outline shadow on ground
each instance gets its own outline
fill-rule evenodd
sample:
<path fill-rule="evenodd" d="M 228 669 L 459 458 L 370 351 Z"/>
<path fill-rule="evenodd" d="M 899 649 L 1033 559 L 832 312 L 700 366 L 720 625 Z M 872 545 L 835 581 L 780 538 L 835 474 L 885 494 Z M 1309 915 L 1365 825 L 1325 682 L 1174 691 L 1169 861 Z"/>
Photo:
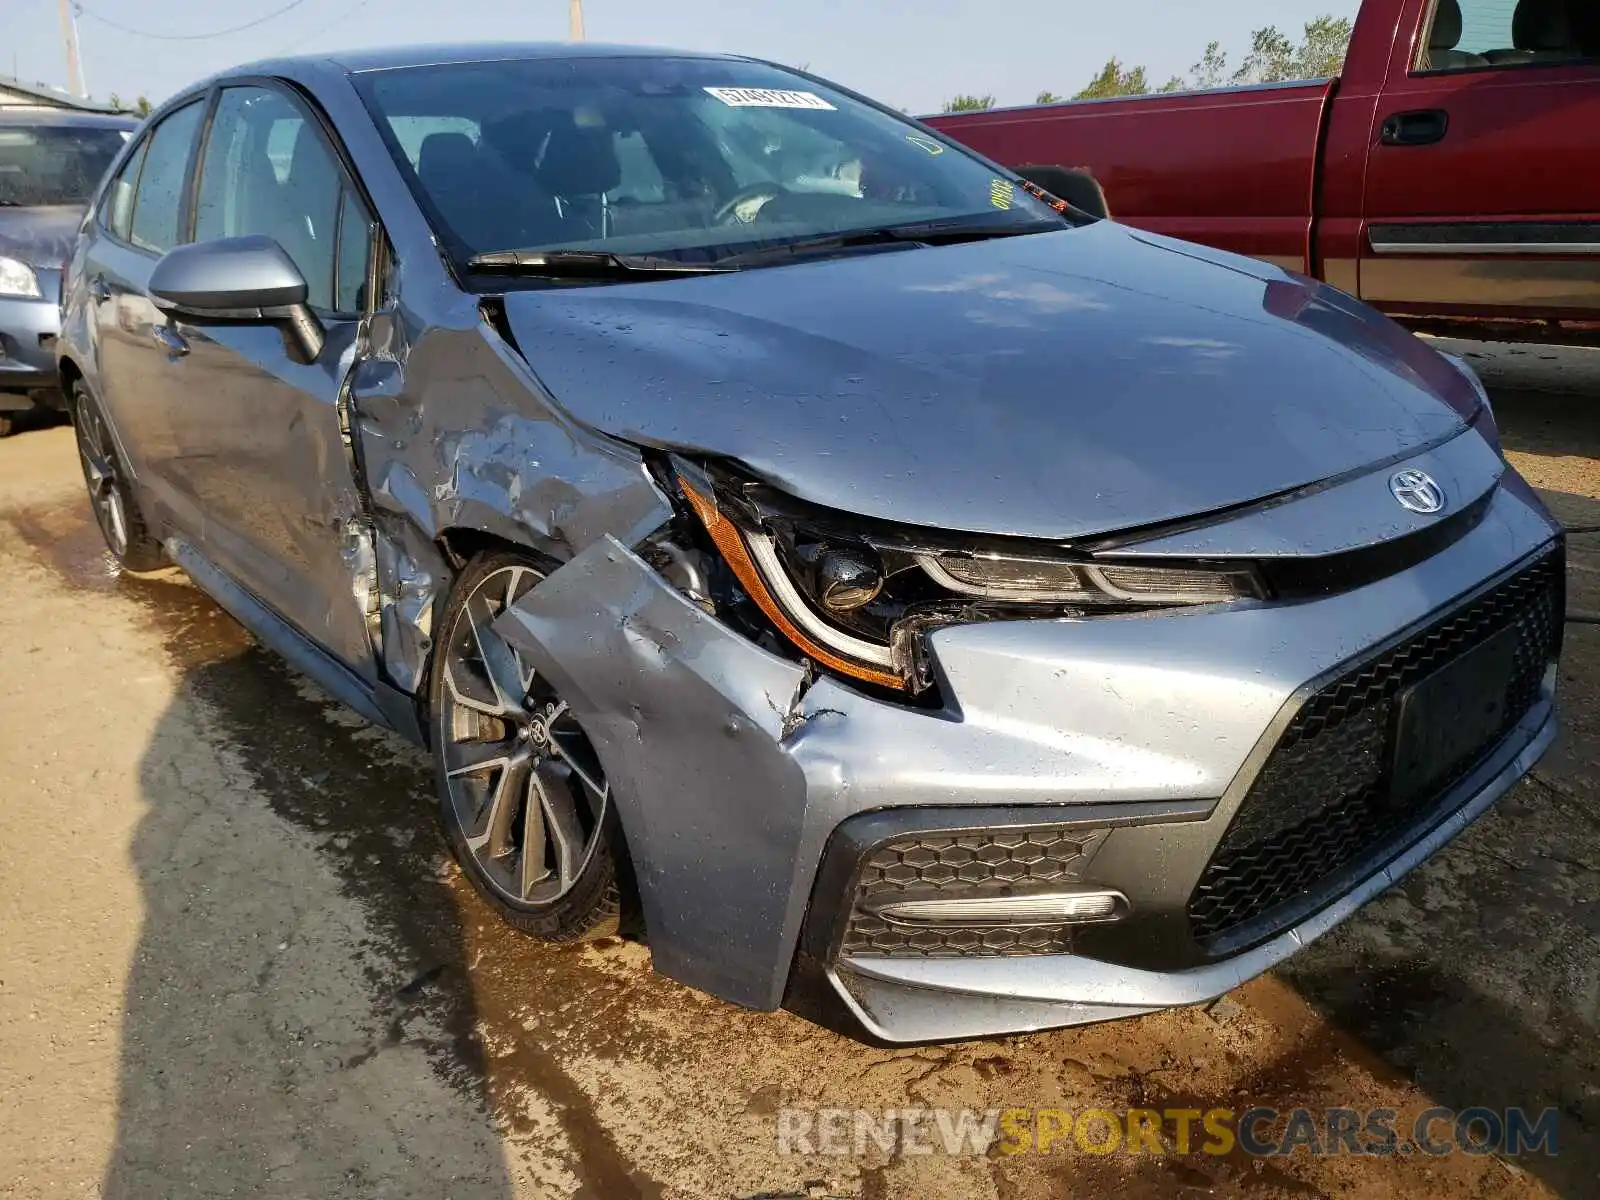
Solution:
<path fill-rule="evenodd" d="M 342 727 L 323 719 L 322 706 L 209 602 L 184 585 L 124 582 L 143 593 L 185 675 L 142 760 L 141 782 L 146 808 L 131 851 L 144 891 L 145 920 L 127 988 L 117 1143 L 104 1188 L 108 1197 L 211 1195 L 503 1197 L 513 1194 L 484 1095 L 482 1055 L 456 904 L 440 875 L 441 847 L 418 803 L 428 784 L 416 763 L 388 759 L 354 743 L 374 736 L 353 719 Z M 253 792 L 268 797 L 272 808 L 243 800 Z M 375 926 L 382 933 L 382 954 L 370 943 Z"/>

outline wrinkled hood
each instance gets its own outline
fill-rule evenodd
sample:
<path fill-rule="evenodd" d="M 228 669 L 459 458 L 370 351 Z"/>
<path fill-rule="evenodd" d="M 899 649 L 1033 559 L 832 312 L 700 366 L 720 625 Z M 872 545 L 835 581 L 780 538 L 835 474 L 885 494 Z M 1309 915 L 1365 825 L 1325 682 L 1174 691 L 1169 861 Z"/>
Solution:
<path fill-rule="evenodd" d="M 866 516 L 946 529 L 1064 539 L 1136 527 L 1221 509 L 1371 466 L 1449 434 L 1478 403 L 1471 385 L 1444 358 L 1382 317 L 1332 290 L 1268 266 L 1103 222 L 1057 233 L 945 247 L 895 250 L 766 269 L 635 284 L 514 292 L 506 297 L 508 320 L 534 372 L 576 420 L 635 443 L 727 457 L 796 497 Z"/>
<path fill-rule="evenodd" d="M 38 207 L 0 207 L 0 255 L 15 258 L 35 267 L 58 269 L 70 255 L 84 209 L 77 206 L 42 206 Z"/>

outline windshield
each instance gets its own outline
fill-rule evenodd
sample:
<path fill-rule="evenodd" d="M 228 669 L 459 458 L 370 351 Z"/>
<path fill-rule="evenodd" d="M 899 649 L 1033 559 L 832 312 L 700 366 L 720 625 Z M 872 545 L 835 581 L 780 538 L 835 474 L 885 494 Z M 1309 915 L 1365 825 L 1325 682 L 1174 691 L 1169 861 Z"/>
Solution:
<path fill-rule="evenodd" d="M 39 125 L 27 126 L 0 125 L 0 206 L 86 205 L 98 182 L 128 137 L 128 132 L 114 128 Z"/>
<path fill-rule="evenodd" d="M 568 249 L 702 261 L 760 246 L 919 222 L 981 220 L 991 226 L 1061 226 L 1064 219 L 1007 175 L 902 119 L 802 76 L 744 60 L 640 57 L 473 62 L 375 71 L 356 76 L 357 86 L 428 217 L 458 265 L 477 255 L 506 250 Z"/>

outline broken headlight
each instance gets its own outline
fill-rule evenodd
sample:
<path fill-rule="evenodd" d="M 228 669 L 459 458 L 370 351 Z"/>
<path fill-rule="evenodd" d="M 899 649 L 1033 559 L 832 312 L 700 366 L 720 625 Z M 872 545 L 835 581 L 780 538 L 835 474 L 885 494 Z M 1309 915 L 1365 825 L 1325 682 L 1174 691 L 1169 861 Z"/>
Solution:
<path fill-rule="evenodd" d="M 1053 554 L 1009 549 L 999 541 L 889 527 L 805 508 L 758 485 L 730 479 L 716 480 L 688 464 L 677 463 L 674 470 L 682 493 L 743 593 L 779 634 L 804 655 L 844 675 L 898 691 L 919 692 L 932 681 L 923 646 L 924 633 L 939 626 L 988 620 L 1085 616 L 1171 606 L 1222 603 L 1264 595 L 1255 570 L 1234 564 L 1141 564 L 1096 562 L 1062 547 Z"/>

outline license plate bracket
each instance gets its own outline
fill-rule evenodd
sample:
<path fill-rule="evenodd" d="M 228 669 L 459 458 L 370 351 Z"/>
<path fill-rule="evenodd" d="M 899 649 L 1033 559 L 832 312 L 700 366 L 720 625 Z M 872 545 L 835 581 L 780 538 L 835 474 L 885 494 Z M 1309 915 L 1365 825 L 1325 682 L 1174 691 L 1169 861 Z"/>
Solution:
<path fill-rule="evenodd" d="M 1424 799 L 1486 748 L 1505 727 L 1510 686 L 1515 674 L 1517 630 L 1509 627 L 1401 692 L 1396 701 L 1390 798 L 1396 806 L 1407 808 Z"/>

